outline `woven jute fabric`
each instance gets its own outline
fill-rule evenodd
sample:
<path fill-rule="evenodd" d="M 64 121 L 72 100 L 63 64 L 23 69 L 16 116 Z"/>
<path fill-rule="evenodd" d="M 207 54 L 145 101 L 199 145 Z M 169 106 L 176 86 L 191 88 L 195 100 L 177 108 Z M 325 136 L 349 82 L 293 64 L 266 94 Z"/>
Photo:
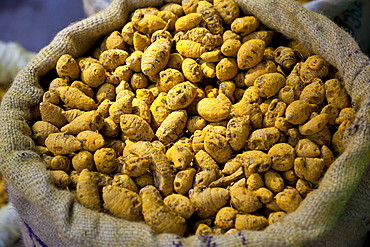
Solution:
<path fill-rule="evenodd" d="M 31 133 L 29 122 L 31 118 L 30 108 L 41 102 L 43 91 L 38 83 L 39 79 L 52 69 L 61 55 L 67 53 L 75 57 L 82 55 L 94 46 L 106 34 L 121 27 L 127 22 L 129 13 L 140 7 L 164 5 L 168 1 L 148 0 L 143 1 L 129 0 L 114 0 L 108 8 L 81 21 L 72 24 L 57 34 L 52 42 L 41 51 L 16 77 L 11 87 L 3 99 L 0 111 L 0 169 L 9 183 L 10 199 L 19 212 L 24 244 L 30 246 L 227 246 L 357 246 L 370 228 L 370 171 L 368 167 L 370 156 L 370 112 L 370 75 L 369 58 L 362 53 L 354 39 L 327 18 L 306 10 L 295 1 L 287 0 L 236 0 L 244 11 L 252 13 L 267 26 L 283 34 L 289 38 L 298 40 L 311 49 L 314 53 L 322 55 L 327 61 L 337 68 L 344 79 L 346 88 L 351 97 L 357 113 L 354 121 L 348 129 L 345 136 L 346 147 L 344 153 L 337 158 L 325 175 L 318 190 L 304 200 L 296 211 L 287 215 L 282 221 L 271 225 L 262 231 L 242 231 L 228 235 L 196 236 L 185 238 L 170 234 L 154 235 L 149 226 L 142 223 L 134 223 L 89 210 L 75 202 L 71 193 L 53 186 L 42 159 L 35 151 L 35 144 L 30 137 Z"/>

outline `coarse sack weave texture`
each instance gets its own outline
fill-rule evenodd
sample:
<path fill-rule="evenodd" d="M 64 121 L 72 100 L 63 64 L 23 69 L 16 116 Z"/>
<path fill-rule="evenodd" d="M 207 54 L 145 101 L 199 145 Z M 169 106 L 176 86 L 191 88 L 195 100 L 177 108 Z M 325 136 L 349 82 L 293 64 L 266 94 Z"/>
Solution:
<path fill-rule="evenodd" d="M 167 1 L 147 0 L 143 1 L 127 0 L 114 0 L 108 8 L 84 20 L 72 24 L 57 34 L 52 43 L 43 49 L 39 53 L 17 76 L 2 102 L 0 114 L 0 125 L 1 150 L 0 169 L 9 183 L 10 199 L 19 212 L 24 244 L 30 246 L 195 246 L 359 246 L 370 226 L 370 171 L 368 167 L 370 156 L 370 95 L 370 60 L 362 53 L 354 40 L 326 17 L 308 11 L 293 0 L 236 0 L 243 10 L 249 11 L 256 16 L 267 26 L 293 39 L 299 40 L 316 54 L 320 54 L 330 63 L 339 69 L 357 112 L 356 119 L 347 131 L 345 151 L 332 165 L 326 174 L 318 190 L 303 201 L 297 210 L 286 217 L 282 221 L 271 225 L 262 231 L 242 231 L 229 235 L 197 236 L 183 238 L 170 234 L 153 235 L 149 226 L 141 223 L 134 223 L 89 210 L 74 202 L 72 193 L 54 188 L 41 157 L 34 152 L 35 145 L 30 136 L 31 132 L 28 122 L 31 118 L 30 108 L 40 102 L 43 92 L 38 83 L 39 78 L 55 67 L 57 59 L 64 53 L 68 53 L 75 57 L 80 56 L 93 47 L 97 40 L 115 29 L 119 29 L 127 22 L 129 13 L 140 7 L 164 5 Z"/>

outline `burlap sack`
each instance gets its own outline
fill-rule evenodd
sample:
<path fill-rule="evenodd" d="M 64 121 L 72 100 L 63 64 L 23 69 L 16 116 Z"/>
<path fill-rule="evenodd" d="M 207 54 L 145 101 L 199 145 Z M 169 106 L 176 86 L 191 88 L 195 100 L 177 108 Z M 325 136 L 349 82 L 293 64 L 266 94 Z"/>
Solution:
<path fill-rule="evenodd" d="M 169 234 L 153 235 L 149 226 L 139 223 L 134 223 L 89 210 L 74 202 L 72 194 L 67 191 L 57 189 L 51 185 L 49 176 L 41 159 L 34 151 L 35 145 L 30 136 L 31 132 L 28 123 L 30 117 L 30 108 L 40 102 L 43 91 L 39 86 L 38 80 L 55 66 L 58 57 L 64 53 L 79 57 L 94 45 L 96 40 L 111 31 L 120 28 L 127 20 L 128 13 L 139 7 L 163 5 L 166 1 L 154 0 L 139 1 L 131 0 L 115 0 L 107 9 L 89 18 L 73 24 L 58 33 L 50 45 L 44 48 L 17 76 L 2 102 L 0 119 L 1 149 L 1 171 L 10 183 L 10 198 L 20 214 L 24 245 L 29 246 L 246 246 L 359 246 L 370 226 L 370 171 L 368 167 L 370 156 L 369 148 L 370 140 L 369 130 L 370 118 L 369 110 L 370 75 L 369 58 L 362 53 L 355 41 L 333 23 L 323 16 L 309 12 L 297 3 L 289 0 L 236 0 L 242 8 L 254 14 L 266 25 L 290 38 L 299 40 L 333 65 L 338 68 L 344 79 L 346 87 L 353 100 L 353 104 L 358 112 L 355 120 L 347 131 L 345 152 L 335 161 L 327 172 L 317 192 L 304 200 L 296 212 L 289 214 L 283 221 L 271 225 L 263 231 L 242 231 L 230 235 L 196 236 L 184 238 Z"/>

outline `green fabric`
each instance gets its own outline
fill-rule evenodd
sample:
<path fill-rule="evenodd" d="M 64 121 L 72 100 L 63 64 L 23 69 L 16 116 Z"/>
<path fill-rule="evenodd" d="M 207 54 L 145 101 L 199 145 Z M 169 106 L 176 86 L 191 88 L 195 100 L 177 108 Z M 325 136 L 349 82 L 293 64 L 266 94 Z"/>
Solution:
<path fill-rule="evenodd" d="M 28 122 L 31 118 L 30 108 L 40 102 L 43 92 L 38 83 L 39 79 L 54 67 L 59 56 L 65 53 L 75 56 L 80 56 L 93 47 L 97 40 L 113 30 L 121 28 L 127 20 L 130 12 L 140 7 L 164 5 L 167 1 L 155 1 L 115 0 L 107 9 L 79 22 L 72 24 L 57 34 L 54 40 L 46 47 L 22 70 L 18 74 L 9 90 L 3 99 L 0 110 L 0 152 L 0 169 L 10 184 L 10 198 L 20 215 L 25 246 L 31 246 L 36 243 L 42 246 L 204 246 L 303 246 L 307 245 L 318 246 L 349 246 L 359 243 L 364 235 L 369 229 L 370 215 L 370 198 L 369 194 L 370 184 L 368 164 L 370 156 L 369 148 L 370 140 L 369 129 L 370 117 L 369 84 L 370 74 L 369 59 L 360 50 L 354 39 L 328 19 L 320 15 L 307 11 L 296 2 L 291 0 L 236 0 L 244 11 L 253 13 L 267 26 L 293 39 L 297 39 L 316 53 L 321 55 L 330 63 L 339 69 L 357 112 L 356 119 L 347 131 L 345 152 L 335 161 L 327 172 L 317 192 L 304 200 L 296 212 L 290 214 L 280 222 L 273 224 L 263 231 L 241 231 L 231 235 L 197 236 L 182 238 L 169 234 L 153 235 L 149 227 L 140 223 L 134 223 L 89 210 L 74 202 L 73 195 L 66 191 L 56 189 L 50 182 L 50 178 L 41 159 L 34 151 L 35 145 L 30 136 L 31 132 Z"/>

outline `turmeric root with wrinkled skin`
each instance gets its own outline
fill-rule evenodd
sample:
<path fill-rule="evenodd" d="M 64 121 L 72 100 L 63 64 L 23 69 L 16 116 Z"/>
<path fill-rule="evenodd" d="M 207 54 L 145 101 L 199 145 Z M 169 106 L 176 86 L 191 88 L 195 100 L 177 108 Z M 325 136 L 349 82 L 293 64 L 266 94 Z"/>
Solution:
<path fill-rule="evenodd" d="M 93 152 L 100 148 L 104 146 L 105 142 L 104 137 L 100 134 L 96 132 L 90 130 L 86 130 L 79 133 L 76 137 L 82 144 L 82 149 Z"/>
<path fill-rule="evenodd" d="M 168 35 L 170 39 L 171 38 L 172 40 L 172 36 L 170 32 L 168 31 L 174 31 L 175 29 L 175 24 L 179 17 L 174 13 L 172 11 L 164 10 L 160 10 L 156 15 L 161 18 L 166 22 L 166 26 L 165 26 L 164 30 L 158 30 L 153 33 L 151 38 L 152 42 L 153 42 L 158 39 L 158 36 L 160 38 Z"/>
<path fill-rule="evenodd" d="M 194 156 L 193 152 L 190 149 L 183 145 L 175 143 L 173 146 L 168 149 L 166 153 L 166 158 L 167 156 L 168 160 L 172 162 L 175 169 L 179 169 L 183 170 L 187 168 L 193 160 Z"/>
<path fill-rule="evenodd" d="M 238 151 L 242 149 L 246 144 L 248 139 L 251 128 L 250 125 L 250 121 L 249 117 L 236 117 L 229 120 L 227 125 L 226 138 L 233 150 Z"/>
<path fill-rule="evenodd" d="M 162 92 L 167 92 L 171 89 L 176 85 L 180 83 L 184 82 L 184 76 L 179 70 L 171 68 L 167 68 L 167 69 L 162 71 L 159 73 L 160 79 L 160 81 L 158 85 L 157 86 L 159 91 Z"/>
<path fill-rule="evenodd" d="M 241 41 L 242 37 L 236 33 L 231 30 L 225 30 L 225 31 L 222 36 L 224 43 L 227 40 L 231 39 L 235 39 Z"/>
<path fill-rule="evenodd" d="M 229 229 L 234 228 L 236 216 L 238 212 L 239 211 L 231 207 L 226 207 L 228 206 L 221 208 L 217 213 L 215 219 L 215 225 L 219 227 L 224 230 L 228 230 Z"/>
<path fill-rule="evenodd" d="M 221 171 L 225 174 L 231 174 L 241 167 L 244 166 L 245 170 L 247 174 L 251 174 L 257 172 L 259 173 L 267 171 L 271 166 L 271 157 L 263 152 L 258 150 L 251 150 L 249 151 L 244 151 L 243 153 L 239 154 L 234 158 L 233 158 L 226 162 L 223 170 Z"/>
<path fill-rule="evenodd" d="M 199 223 L 196 229 L 195 234 L 198 235 L 212 235 L 213 233 L 213 229 L 208 225 L 203 223 Z"/>
<path fill-rule="evenodd" d="M 100 113 L 95 110 L 91 110 L 93 111 L 86 112 L 81 115 L 77 117 L 68 124 L 63 126 L 61 129 L 62 132 L 67 132 L 65 133 L 76 135 L 81 132 L 86 130 L 95 131 L 99 130 L 104 126 L 104 122 L 103 118 L 100 114 Z"/>
<path fill-rule="evenodd" d="M 210 3 L 206 1 L 199 1 L 198 3 L 197 10 L 196 8 L 197 13 L 201 13 L 204 21 L 205 21 L 208 30 L 213 34 L 222 34 L 224 30 L 224 28 L 222 24 L 222 20 L 220 15 L 217 11 L 213 4 Z"/>
<path fill-rule="evenodd" d="M 237 62 L 239 69 L 248 69 L 253 67 L 257 65 L 263 58 L 263 54 L 265 47 L 265 42 L 259 39 L 252 39 L 242 44 L 237 54 Z"/>
<path fill-rule="evenodd" d="M 167 117 L 167 116 L 173 111 L 168 108 L 166 97 L 167 99 L 167 93 L 160 93 L 157 97 L 153 102 L 150 107 L 150 111 L 151 111 L 153 117 L 151 123 L 153 130 L 158 128 Z"/>
<path fill-rule="evenodd" d="M 219 62 L 222 58 L 222 54 L 220 50 L 213 50 L 215 51 L 210 51 L 202 53 L 200 56 L 200 58 L 206 62 L 212 63 L 215 62 Z"/>
<path fill-rule="evenodd" d="M 272 192 L 277 193 L 283 190 L 285 185 L 283 180 L 281 176 L 276 171 L 272 170 L 267 170 L 263 175 L 264 183 L 268 189 L 270 189 Z"/>
<path fill-rule="evenodd" d="M 104 100 L 108 100 L 112 101 L 115 99 L 116 95 L 115 91 L 115 87 L 113 84 L 109 83 L 103 83 L 99 88 L 97 92 L 96 93 L 96 99 L 99 105 L 98 108 L 99 110 L 99 107 Z"/>
<path fill-rule="evenodd" d="M 292 69 L 297 62 L 297 58 L 293 49 L 289 47 L 285 47 L 281 46 L 274 50 L 274 58 L 276 62 L 284 68 L 287 69 Z"/>
<path fill-rule="evenodd" d="M 221 81 L 224 81 L 229 80 L 236 76 L 236 75 L 238 72 L 238 68 L 237 64 L 236 59 L 230 57 L 226 57 L 226 58 L 221 59 L 216 66 L 216 74 L 217 78 Z"/>
<path fill-rule="evenodd" d="M 140 190 L 140 195 L 142 199 L 142 213 L 144 217 L 145 222 L 150 226 L 151 226 L 156 234 L 163 233 L 173 233 L 182 236 L 187 228 L 185 219 L 174 212 L 164 203 L 160 194 L 158 190 L 153 186 L 149 185 Z"/>
<path fill-rule="evenodd" d="M 277 99 L 273 99 L 269 105 L 264 117 L 263 123 L 264 127 L 274 127 L 275 125 L 276 119 L 279 117 L 283 117 L 285 113 L 286 105 L 286 103 L 282 102 L 281 102 Z"/>
<path fill-rule="evenodd" d="M 273 212 L 269 214 L 268 218 L 269 224 L 273 224 L 273 223 L 281 221 L 281 220 L 288 214 L 282 211 L 276 211 L 278 212 Z"/>
<path fill-rule="evenodd" d="M 280 192 L 275 196 L 276 200 L 276 204 L 284 211 L 288 213 L 295 211 L 298 207 L 302 200 L 302 198 L 297 190 L 291 187 L 287 187 L 282 191 Z"/>
<path fill-rule="evenodd" d="M 58 155 L 65 155 L 78 151 L 82 149 L 82 144 L 75 136 L 64 133 L 51 133 L 45 140 L 45 145 L 53 154 Z"/>
<path fill-rule="evenodd" d="M 216 180 L 215 180 L 209 184 L 209 187 L 213 188 L 214 187 L 226 187 L 242 178 L 244 175 L 243 167 L 240 167 L 237 171 L 232 174 L 228 176 L 222 176 Z"/>
<path fill-rule="evenodd" d="M 175 23 L 175 29 L 177 32 L 180 31 L 186 31 L 198 26 L 202 19 L 202 14 L 200 13 L 190 13 L 190 14 L 179 17 Z"/>
<path fill-rule="evenodd" d="M 99 63 L 97 62 L 93 62 L 95 63 L 91 63 L 84 68 L 81 67 L 81 81 L 83 81 L 83 82 L 91 87 L 97 87 L 104 83 L 104 82 L 106 78 L 106 71 L 104 67 Z"/>
<path fill-rule="evenodd" d="M 215 63 L 207 62 L 203 61 L 205 60 L 199 60 L 200 66 L 202 73 L 205 78 L 215 78 L 216 76 L 216 65 Z"/>
<path fill-rule="evenodd" d="M 174 179 L 174 189 L 177 193 L 185 195 L 193 186 L 193 179 L 196 173 L 196 169 L 190 167 L 186 169 L 178 172 L 177 172 Z"/>
<path fill-rule="evenodd" d="M 138 177 L 142 175 L 148 171 L 150 165 L 148 159 L 142 157 L 136 156 L 121 156 L 116 160 L 122 165 L 121 172 L 124 174 L 126 174 L 132 177 Z"/>
<path fill-rule="evenodd" d="M 228 190 L 223 188 L 208 188 L 196 187 L 189 191 L 189 197 L 193 204 L 196 209 L 196 213 L 202 218 L 207 218 L 216 215 L 219 209 L 226 205 L 230 197 L 230 194 Z"/>
<path fill-rule="evenodd" d="M 296 156 L 294 148 L 290 145 L 286 143 L 278 143 L 274 145 L 269 149 L 268 154 L 271 158 L 272 164 L 271 163 L 271 168 L 277 171 L 286 171 L 292 169 L 294 165 L 294 160 Z"/>
<path fill-rule="evenodd" d="M 226 128 L 222 126 L 217 126 L 210 128 L 206 133 L 204 139 L 204 148 L 207 153 L 211 155 L 214 160 L 219 163 L 224 163 L 231 158 L 233 150 L 232 149 L 227 139 L 226 134 Z"/>
<path fill-rule="evenodd" d="M 102 173 L 107 174 L 111 173 L 116 170 L 117 167 L 116 156 L 115 150 L 111 148 L 101 148 L 97 150 L 96 150 L 94 154 L 94 162 L 98 171 Z"/>
<path fill-rule="evenodd" d="M 238 230 L 250 230 L 255 231 L 262 230 L 268 226 L 269 225 L 269 221 L 263 216 L 258 216 L 250 214 L 239 214 L 236 216 L 235 223 L 235 228 Z"/>
<path fill-rule="evenodd" d="M 195 154 L 194 159 L 194 164 L 199 170 L 195 176 L 194 184 L 197 186 L 209 186 L 210 183 L 214 181 L 221 176 L 221 173 L 219 168 L 216 162 L 207 152 L 203 150 L 200 150 Z"/>
<path fill-rule="evenodd" d="M 172 193 L 174 189 L 173 185 L 174 179 L 174 172 L 171 165 L 170 161 L 168 160 L 164 151 L 158 148 L 152 147 L 154 148 L 151 148 L 148 154 L 150 158 L 151 162 L 151 166 L 150 169 L 153 175 L 155 185 L 164 197 Z"/>
<path fill-rule="evenodd" d="M 165 39 L 159 39 L 150 45 L 144 52 L 143 57 L 142 55 L 141 65 L 142 71 L 145 75 L 150 76 L 151 76 L 158 73 L 165 68 L 169 59 L 171 46 L 171 42 L 169 40 Z"/>
<path fill-rule="evenodd" d="M 99 131 L 104 137 L 108 138 L 112 138 L 116 137 L 119 133 L 120 128 L 118 124 L 114 122 L 115 121 L 111 118 L 105 118 L 104 121 L 104 125 Z"/>
<path fill-rule="evenodd" d="M 120 116 L 123 114 L 128 114 L 132 113 L 133 108 L 132 107 L 133 96 L 129 93 L 125 93 L 125 95 L 114 102 L 112 104 L 110 108 L 109 109 L 109 115 L 113 120 L 116 123 L 120 123 Z"/>
<path fill-rule="evenodd" d="M 185 57 L 190 58 L 196 59 L 200 57 L 202 54 L 206 52 L 206 50 L 201 44 L 191 40 L 181 40 L 176 43 L 176 49 L 178 53 Z"/>
<path fill-rule="evenodd" d="M 133 35 L 135 31 L 133 24 L 131 21 L 128 21 L 123 27 L 121 31 L 121 36 L 124 41 L 125 42 L 129 45 L 133 45 Z"/>
<path fill-rule="evenodd" d="M 304 101 L 300 100 L 296 100 L 294 101 L 288 105 L 285 112 L 285 118 L 291 123 L 296 125 L 303 124 L 308 119 L 310 115 L 313 111 L 312 106 L 308 103 Z"/>
<path fill-rule="evenodd" d="M 350 106 L 350 99 L 346 91 L 342 82 L 337 79 L 331 79 L 326 81 L 324 85 L 325 89 L 326 99 L 327 99 L 329 104 L 333 104 L 335 106 L 340 109 L 346 108 L 346 107 Z"/>
<path fill-rule="evenodd" d="M 60 99 L 58 95 L 55 92 L 47 91 L 43 94 L 43 98 L 42 101 L 44 102 L 48 102 L 52 104 L 57 105 L 60 103 Z"/>
<path fill-rule="evenodd" d="M 174 13 L 177 17 L 180 17 L 184 15 L 184 12 L 182 7 L 181 4 L 175 3 L 167 3 L 163 5 L 160 9 L 162 11 L 170 11 Z"/>
<path fill-rule="evenodd" d="M 122 66 L 118 66 L 111 74 L 108 79 L 109 79 L 109 81 L 115 85 L 120 84 L 120 82 L 124 81 L 128 82 L 131 77 L 133 73 L 133 72 L 129 67 L 128 65 L 124 65 Z"/>
<path fill-rule="evenodd" d="M 300 139 L 295 147 L 295 152 L 298 158 L 299 157 L 308 157 L 312 158 L 316 157 L 320 155 L 320 148 L 311 140 L 307 138 L 302 138 L 304 139 Z"/>
<path fill-rule="evenodd" d="M 120 49 L 110 49 L 105 51 L 104 51 L 100 54 L 99 59 L 99 60 L 101 64 L 105 69 L 107 71 L 114 71 L 117 67 L 122 65 L 125 63 L 126 59 L 128 56 L 128 52 L 124 50 Z"/>
<path fill-rule="evenodd" d="M 82 150 L 76 154 L 72 159 L 72 165 L 74 169 L 78 172 L 80 172 L 84 169 L 89 169 L 87 170 L 91 171 L 94 169 L 95 165 L 94 164 L 93 155 L 91 152 L 84 150 Z"/>
<path fill-rule="evenodd" d="M 189 198 L 183 195 L 179 194 L 171 194 L 164 198 L 164 203 L 173 211 L 185 219 L 189 219 L 193 214 L 195 210 Z"/>
<path fill-rule="evenodd" d="M 182 66 L 182 70 L 185 78 L 191 82 L 194 83 L 200 82 L 203 78 L 204 76 L 203 71 L 200 64 L 197 63 L 197 61 L 191 58 L 185 58 L 183 61 Z"/>
<path fill-rule="evenodd" d="M 97 183 L 92 179 L 92 175 L 91 172 L 86 169 L 85 169 L 83 170 L 82 170 L 78 178 L 78 180 L 76 190 L 76 198 L 78 202 L 87 208 L 94 210 L 101 211 L 102 209 L 102 202 L 100 198 L 99 189 Z"/>
<path fill-rule="evenodd" d="M 80 69 L 77 63 L 74 58 L 71 55 L 67 54 L 63 54 L 58 60 L 56 66 L 56 70 L 59 77 L 63 78 L 67 78 L 72 81 L 76 80 L 78 77 L 80 73 Z"/>
<path fill-rule="evenodd" d="M 204 98 L 199 101 L 197 106 L 197 110 L 200 116 L 203 117 L 206 121 L 213 122 L 218 122 L 228 118 L 230 114 L 231 108 L 231 103 L 230 105 L 226 104 L 221 104 L 220 100 L 216 98 Z"/>
<path fill-rule="evenodd" d="M 104 202 L 103 207 L 115 216 L 128 220 L 133 221 L 137 221 L 142 220 L 141 209 L 142 211 L 142 204 L 141 197 L 136 193 L 128 189 L 112 185 L 108 185 L 103 188 L 102 193 L 102 197 Z"/>
<path fill-rule="evenodd" d="M 86 112 L 78 109 L 71 109 L 69 110 L 63 111 L 62 114 L 66 119 L 69 124 L 72 121 L 76 118 Z"/>
<path fill-rule="evenodd" d="M 63 115 L 62 113 L 64 112 L 62 108 L 56 105 L 52 104 L 48 102 L 42 102 L 39 104 L 39 108 L 42 122 L 43 121 L 48 122 L 54 125 L 58 128 L 60 128 L 66 124 L 67 124 L 67 120 L 66 119 Z"/>
<path fill-rule="evenodd" d="M 149 79 L 142 73 L 134 73 L 131 77 L 130 81 L 130 85 L 133 91 L 134 90 L 141 89 L 141 88 L 145 88 L 147 87 L 149 83 Z"/>
<path fill-rule="evenodd" d="M 116 186 L 118 187 L 127 189 L 132 191 L 138 193 L 138 189 L 135 183 L 131 177 L 125 174 L 115 174 L 112 181 L 112 186 Z"/>
<path fill-rule="evenodd" d="M 96 171 L 91 171 L 91 174 L 93 179 L 97 184 L 99 187 L 99 189 L 105 186 L 113 184 L 112 183 L 112 177 L 110 175 L 106 174 Z"/>
<path fill-rule="evenodd" d="M 254 212 L 260 208 L 262 207 L 262 205 L 257 196 L 251 191 L 244 187 L 237 187 L 230 189 L 230 202 L 235 208 L 239 210 L 239 212 L 248 213 Z"/>
<path fill-rule="evenodd" d="M 126 50 L 126 45 L 124 40 L 120 32 L 118 31 L 114 31 L 108 35 L 105 40 L 104 40 L 102 45 L 105 45 L 105 48 L 108 50 L 113 49 L 117 49 Z"/>
<path fill-rule="evenodd" d="M 71 182 L 71 180 L 69 176 L 65 171 L 59 170 L 50 170 L 49 173 L 52 179 L 52 181 L 56 186 L 61 188 L 65 188 L 69 186 Z"/>
<path fill-rule="evenodd" d="M 164 145 L 168 145 L 172 143 L 182 134 L 187 122 L 187 114 L 185 110 L 177 110 L 179 111 L 175 111 L 171 112 L 161 124 L 157 130 L 155 134 L 158 138 Z"/>
<path fill-rule="evenodd" d="M 36 121 L 32 126 L 32 137 L 36 142 L 39 145 L 43 145 L 45 144 L 45 140 L 50 134 L 54 133 L 59 132 L 59 129 L 57 127 L 50 123 L 45 121 Z"/>
<path fill-rule="evenodd" d="M 178 110 L 183 109 L 190 105 L 192 103 L 196 96 L 196 87 L 191 83 L 187 81 L 178 84 L 171 88 L 168 92 L 166 96 L 166 99 L 167 107 L 172 110 Z"/>
<path fill-rule="evenodd" d="M 306 196 L 313 191 L 314 191 L 313 186 L 313 184 L 303 179 L 298 179 L 296 185 L 296 190 L 298 191 L 302 198 L 308 197 Z"/>
<path fill-rule="evenodd" d="M 300 77 L 302 81 L 306 84 L 311 83 L 314 78 L 322 78 L 326 76 L 329 72 L 329 67 L 330 65 L 319 55 L 315 55 L 308 57 L 306 61 L 301 65 L 300 72 Z"/>
<path fill-rule="evenodd" d="M 96 109 L 97 105 L 94 100 L 90 97 L 84 94 L 83 92 L 76 88 L 68 86 L 64 86 L 56 88 L 56 92 L 59 96 L 62 101 L 69 107 L 87 111 Z"/>
<path fill-rule="evenodd" d="M 257 78 L 254 82 L 254 86 L 258 89 L 258 95 L 264 98 L 269 98 L 277 94 L 280 90 L 280 89 L 284 87 L 286 79 L 285 78 L 282 74 L 276 72 L 274 73 L 267 73 Z"/>
<path fill-rule="evenodd" d="M 146 33 L 151 34 L 157 30 L 159 30 L 165 28 L 166 24 L 166 22 L 161 18 L 153 14 L 144 14 L 146 13 L 139 9 L 134 12 L 134 13 L 132 17 L 132 21 L 134 28 L 142 33 Z"/>
<path fill-rule="evenodd" d="M 139 116 L 140 117 L 149 124 L 150 124 L 152 118 L 149 107 L 146 103 L 146 102 L 138 98 L 134 98 L 132 102 L 132 106 L 133 108 L 132 113 Z"/>
<path fill-rule="evenodd" d="M 311 83 L 304 87 L 299 97 L 299 99 L 313 105 L 317 107 L 323 103 L 325 99 L 325 89 L 324 84 L 321 79 L 317 78 L 314 78 Z"/>
<path fill-rule="evenodd" d="M 81 81 L 76 80 L 69 86 L 74 87 L 78 89 L 88 96 L 92 98 L 96 97 L 95 96 L 95 93 L 90 86 Z M 100 103 L 99 101 L 98 103 Z"/>
<path fill-rule="evenodd" d="M 313 183 L 316 183 L 317 181 L 323 173 L 323 170 L 325 166 L 324 160 L 321 158 L 309 158 L 297 157 L 294 162 L 294 170 L 298 177 L 306 180 Z"/>
<path fill-rule="evenodd" d="M 234 1 L 235 0 L 214 0 L 213 3 L 215 8 L 220 15 L 224 23 L 228 25 L 229 24 L 230 24 L 238 17 L 240 12 L 239 7 Z"/>
<path fill-rule="evenodd" d="M 263 187 L 264 185 L 263 179 L 259 173 L 253 173 L 247 178 L 246 182 L 246 186 L 249 190 L 254 191 L 258 190 L 258 189 Z"/>
<path fill-rule="evenodd" d="M 246 36 L 246 35 L 251 33 L 255 30 L 257 29 L 260 24 L 260 22 L 256 17 L 252 16 L 246 16 L 244 17 L 240 17 L 235 19 L 231 24 L 231 30 L 236 33 L 240 34 L 242 36 Z"/>
<path fill-rule="evenodd" d="M 139 116 L 132 114 L 124 114 L 120 116 L 120 127 L 124 136 L 129 139 L 133 141 L 149 141 L 153 139 L 154 135 L 154 133 L 152 129 L 148 123 Z"/>
<path fill-rule="evenodd" d="M 263 150 L 267 150 L 271 148 L 274 144 L 278 142 L 279 139 L 281 134 L 279 130 L 274 127 L 269 127 L 267 128 L 257 129 L 250 134 L 248 140 L 248 146 L 250 149 Z"/>
<path fill-rule="evenodd" d="M 56 170 L 61 170 L 66 172 L 70 172 L 71 168 L 72 168 L 70 159 L 66 156 L 62 155 L 55 155 L 51 160 L 51 164 L 50 162 L 51 169 Z"/>

